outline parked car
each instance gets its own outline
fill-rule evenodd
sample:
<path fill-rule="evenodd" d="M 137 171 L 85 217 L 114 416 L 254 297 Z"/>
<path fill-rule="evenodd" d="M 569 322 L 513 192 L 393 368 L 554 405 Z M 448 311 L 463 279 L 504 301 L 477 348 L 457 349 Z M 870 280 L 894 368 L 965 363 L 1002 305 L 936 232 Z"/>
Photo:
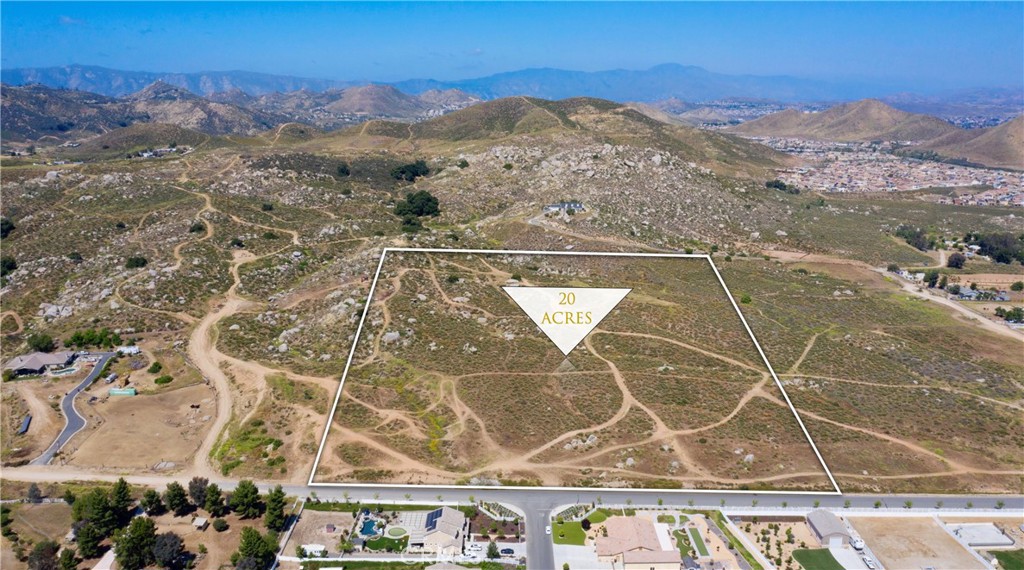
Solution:
<path fill-rule="evenodd" d="M 552 527 L 549 525 L 547 525 L 545 530 L 547 535 L 551 535 L 552 533 Z"/>
<path fill-rule="evenodd" d="M 510 556 L 514 555 L 514 550 L 510 548 L 505 548 L 500 550 L 500 554 L 504 556 Z"/>

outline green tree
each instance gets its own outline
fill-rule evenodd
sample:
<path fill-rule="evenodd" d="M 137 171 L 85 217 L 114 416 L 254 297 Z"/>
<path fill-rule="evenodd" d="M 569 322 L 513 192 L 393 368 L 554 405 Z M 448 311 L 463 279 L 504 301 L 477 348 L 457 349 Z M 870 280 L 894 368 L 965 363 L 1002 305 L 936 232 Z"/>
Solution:
<path fill-rule="evenodd" d="M 188 493 L 193 503 L 197 506 L 204 506 L 206 502 L 206 495 L 208 490 L 209 482 L 207 478 L 199 477 L 198 476 L 191 479 L 188 485 Z"/>
<path fill-rule="evenodd" d="M 238 484 L 235 490 L 231 495 L 230 500 L 231 509 L 241 517 L 246 519 L 259 517 L 262 510 L 258 489 L 254 483 L 250 480 L 241 480 Z"/>
<path fill-rule="evenodd" d="M 119 478 L 115 483 L 111 490 L 110 499 L 110 505 L 115 519 L 119 527 L 123 526 L 129 522 L 134 501 L 132 497 L 132 491 L 130 485 L 126 482 L 124 478 Z"/>
<path fill-rule="evenodd" d="M 268 493 L 266 500 L 265 519 L 266 527 L 272 531 L 278 532 L 284 529 L 285 523 L 285 517 L 284 510 L 286 497 L 281 485 L 278 485 Z"/>
<path fill-rule="evenodd" d="M 939 278 L 939 274 L 938 270 L 934 269 L 929 269 L 925 274 L 924 280 L 929 288 L 933 288 L 937 285 Z"/>
<path fill-rule="evenodd" d="M 391 170 L 390 175 L 397 180 L 402 180 L 412 182 L 417 178 L 428 175 L 430 171 L 424 160 L 418 160 L 413 163 L 397 166 Z"/>
<path fill-rule="evenodd" d="M 947 267 L 957 269 L 963 268 L 965 264 L 967 259 L 965 255 L 961 253 L 957 252 L 950 255 L 947 259 Z"/>
<path fill-rule="evenodd" d="M 206 494 L 204 508 L 212 517 L 219 517 L 223 515 L 225 510 L 225 504 L 223 495 L 218 485 L 214 483 L 209 485 L 206 490 Z"/>
<path fill-rule="evenodd" d="M 33 482 L 29 486 L 27 490 L 27 501 L 30 503 L 40 503 L 43 497 L 40 489 L 37 484 Z"/>
<path fill-rule="evenodd" d="M 13 257 L 5 255 L 6 256 L 0 256 L 0 277 L 6 276 L 11 273 L 18 268 L 18 265 Z"/>
<path fill-rule="evenodd" d="M 58 570 L 76 570 L 80 561 L 76 555 L 74 550 L 70 548 L 66 548 L 62 550 L 58 559 Z"/>
<path fill-rule="evenodd" d="M 166 532 L 156 536 L 153 547 L 153 561 L 160 567 L 169 569 L 177 567 L 185 551 L 182 539 L 176 534 L 172 532 Z"/>
<path fill-rule="evenodd" d="M 273 560 L 275 552 L 275 546 L 270 538 L 262 536 L 257 530 L 251 527 L 242 528 L 239 548 L 233 561 L 236 565 L 240 565 L 242 560 L 249 559 L 256 563 L 256 568 L 267 568 Z"/>
<path fill-rule="evenodd" d="M 104 537 L 93 523 L 89 522 L 79 525 L 76 534 L 76 541 L 79 553 L 83 558 L 88 559 L 97 558 L 100 554 L 99 547 Z"/>
<path fill-rule="evenodd" d="M 53 339 L 50 335 L 40 333 L 36 333 L 29 336 L 26 341 L 29 347 L 33 350 L 41 352 L 51 352 L 57 347 Z"/>
<path fill-rule="evenodd" d="M 405 200 L 396 203 L 394 211 L 395 215 L 401 216 L 412 215 L 419 217 L 426 216 L 437 217 L 441 212 L 439 206 L 439 200 L 429 192 L 425 190 L 420 190 L 414 193 L 407 193 Z"/>
<path fill-rule="evenodd" d="M 164 502 L 169 510 L 173 512 L 175 516 L 182 516 L 188 513 L 191 506 L 188 499 L 186 492 L 183 486 L 173 480 L 168 484 L 163 497 Z"/>
<path fill-rule="evenodd" d="M 104 489 L 96 488 L 77 499 L 72 507 L 72 517 L 75 522 L 87 521 L 94 525 L 95 529 L 100 535 L 101 539 L 109 536 L 117 526 L 117 521 L 109 501 L 109 496 Z"/>
<path fill-rule="evenodd" d="M 1013 283 L 1012 283 L 1010 287 L 1011 290 L 1017 292 L 1024 291 L 1024 281 L 1017 281 Z"/>
<path fill-rule="evenodd" d="M 153 563 L 154 559 L 154 548 L 156 540 L 155 525 L 153 519 L 146 517 L 138 517 L 133 519 L 126 529 L 116 536 L 114 544 L 115 556 L 121 570 L 140 570 Z"/>
<path fill-rule="evenodd" d="M 488 545 L 487 552 L 487 558 L 491 559 L 495 559 L 500 558 L 500 551 L 495 541 L 490 541 Z"/>
<path fill-rule="evenodd" d="M 10 234 L 16 227 L 14 223 L 8 218 L 0 216 L 0 239 L 7 238 Z"/>
<path fill-rule="evenodd" d="M 28 557 L 27 564 L 29 570 L 58 570 L 58 563 L 57 554 L 60 547 L 57 543 L 51 540 L 43 540 L 35 545 Z"/>
<path fill-rule="evenodd" d="M 151 516 L 157 516 L 165 512 L 165 507 L 159 492 L 153 489 L 147 489 L 144 493 L 140 501 L 140 504 L 145 512 Z"/>

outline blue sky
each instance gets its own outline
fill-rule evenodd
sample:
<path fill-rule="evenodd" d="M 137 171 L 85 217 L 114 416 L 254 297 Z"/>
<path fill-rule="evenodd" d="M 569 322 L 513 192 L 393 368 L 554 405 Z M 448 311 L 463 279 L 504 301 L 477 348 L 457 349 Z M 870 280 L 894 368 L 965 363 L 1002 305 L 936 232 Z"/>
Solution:
<path fill-rule="evenodd" d="M 640 69 L 667 62 L 702 66 L 714 72 L 796 76 L 832 80 L 877 81 L 926 89 L 1024 85 L 1024 2 L 992 3 L 569 3 L 547 4 L 523 3 L 51 3 L 3 1 L 0 19 L 3 68 L 88 64 L 120 69 L 178 72 L 234 69 L 336 79 L 392 81 L 417 77 L 461 79 L 530 67 L 553 67 L 591 71 L 617 68 Z"/>

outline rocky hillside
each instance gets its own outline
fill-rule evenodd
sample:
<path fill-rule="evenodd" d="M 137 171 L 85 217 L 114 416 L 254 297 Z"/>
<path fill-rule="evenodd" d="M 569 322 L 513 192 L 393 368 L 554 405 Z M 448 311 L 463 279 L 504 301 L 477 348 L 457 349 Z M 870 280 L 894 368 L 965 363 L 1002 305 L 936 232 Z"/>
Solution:
<path fill-rule="evenodd" d="M 289 120 L 287 117 L 256 110 L 247 109 L 228 103 L 215 102 L 196 95 L 186 90 L 158 81 L 122 100 L 135 112 L 149 117 L 149 122 L 166 123 L 211 134 L 234 134 L 253 135 Z"/>
<path fill-rule="evenodd" d="M 817 140 L 852 141 L 887 140 L 920 141 L 929 140 L 958 130 L 955 126 L 935 117 L 904 112 L 893 108 L 880 101 L 870 99 L 835 106 L 825 111 L 815 113 L 787 110 L 769 115 L 729 128 L 731 132 L 747 135 L 789 137 Z"/>
<path fill-rule="evenodd" d="M 149 117 L 144 114 L 137 114 L 128 106 L 116 99 L 82 91 L 59 90 L 37 85 L 18 87 L 3 85 L 0 89 L 2 105 L 2 138 L 6 141 L 32 141 L 47 137 L 62 139 L 73 137 L 89 136 L 102 133 L 140 121 L 148 121 Z"/>

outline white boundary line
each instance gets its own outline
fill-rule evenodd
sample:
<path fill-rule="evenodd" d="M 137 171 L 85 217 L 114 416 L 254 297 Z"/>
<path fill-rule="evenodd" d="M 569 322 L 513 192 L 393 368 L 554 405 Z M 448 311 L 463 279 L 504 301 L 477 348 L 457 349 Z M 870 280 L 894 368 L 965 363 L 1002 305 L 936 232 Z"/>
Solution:
<path fill-rule="evenodd" d="M 805 495 L 843 495 L 841 490 L 774 370 L 709 254 L 668 253 L 517 250 L 425 248 L 400 248 L 385 247 L 382 252 L 366 300 L 341 379 L 307 483 L 310 487 L 360 487 L 450 489 L 479 490 L 570 491 L 586 492 L 617 491 L 664 493 L 668 492 L 701 493 Z M 474 254 L 485 255 L 536 255 L 606 257 L 683 258 L 697 258 L 707 260 L 730 302 L 789 407 L 834 489 L 829 491 L 743 490 L 731 489 L 655 489 L 562 487 L 546 486 L 539 487 L 531 486 L 500 487 L 481 485 L 380 484 L 376 483 L 321 483 L 314 480 L 357 346 L 375 291 L 385 259 L 390 252 L 404 253 Z"/>

